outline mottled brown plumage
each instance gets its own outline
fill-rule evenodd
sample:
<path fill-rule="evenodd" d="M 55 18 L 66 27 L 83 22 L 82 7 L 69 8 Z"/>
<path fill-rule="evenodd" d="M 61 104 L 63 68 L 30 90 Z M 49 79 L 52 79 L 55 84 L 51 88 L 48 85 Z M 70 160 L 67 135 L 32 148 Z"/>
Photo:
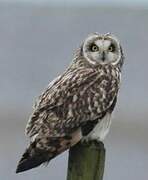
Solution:
<path fill-rule="evenodd" d="M 123 62 L 123 56 L 120 45 L 117 39 L 110 34 L 103 35 L 93 34 L 88 37 L 84 42 L 81 47 L 76 53 L 75 57 L 68 69 L 60 76 L 50 83 L 47 88 L 39 98 L 35 105 L 33 113 L 30 118 L 26 128 L 26 134 L 31 138 L 31 144 L 24 154 L 18 165 L 17 172 L 20 172 L 37 166 L 44 162 L 49 161 L 57 155 L 69 148 L 84 138 L 89 139 L 93 139 L 97 137 L 98 140 L 102 140 L 106 134 L 99 138 L 94 130 L 101 131 L 104 127 L 108 129 L 110 122 L 108 120 L 106 126 L 102 123 L 104 118 L 109 114 L 109 116 L 112 112 L 116 103 L 120 81 L 121 69 Z M 102 50 L 103 54 L 106 53 L 105 48 L 112 45 L 108 45 L 110 41 L 116 43 L 117 52 L 118 56 L 110 53 L 106 54 L 106 58 L 102 55 L 100 50 L 95 55 L 94 52 L 98 49 L 94 47 L 92 53 L 90 53 L 90 48 L 89 44 L 93 45 L 96 41 L 96 46 L 104 42 L 104 50 Z M 116 60 L 112 58 L 116 56 Z M 108 62 L 104 62 L 105 59 Z"/>

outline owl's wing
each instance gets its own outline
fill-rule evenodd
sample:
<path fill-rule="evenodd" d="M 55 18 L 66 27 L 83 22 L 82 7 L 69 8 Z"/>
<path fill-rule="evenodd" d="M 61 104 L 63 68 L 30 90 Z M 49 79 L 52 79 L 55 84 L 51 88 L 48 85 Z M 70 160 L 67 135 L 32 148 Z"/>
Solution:
<path fill-rule="evenodd" d="M 31 137 L 38 133 L 40 129 L 42 129 L 43 126 L 47 126 L 50 130 L 50 135 L 53 136 L 59 136 L 63 134 L 61 134 L 64 130 L 64 126 L 70 129 L 70 124 L 74 129 L 74 126 L 79 125 L 77 118 L 82 120 L 85 118 L 83 117 L 82 116 L 82 112 L 78 114 L 79 108 L 83 105 L 79 103 L 79 97 L 82 92 L 83 94 L 84 89 L 94 78 L 96 76 L 96 72 L 92 69 L 80 69 L 78 70 L 65 72 L 63 75 L 58 77 L 49 84 L 47 88 L 42 94 L 39 98 L 34 107 L 34 111 L 29 120 L 26 129 L 26 134 L 30 136 Z M 75 119 L 76 124 L 72 124 L 72 123 Z M 70 114 L 72 110 L 74 114 Z M 55 135 L 55 134 L 57 130 L 57 134 Z"/>
<path fill-rule="evenodd" d="M 59 75 L 59 76 L 52 80 L 48 85 L 48 86 L 44 91 L 36 100 L 33 106 L 34 109 L 39 108 L 37 107 L 41 104 L 39 103 L 42 102 L 43 96 L 45 96 L 46 93 L 50 91 L 51 88 L 55 86 L 59 79 L 60 79 L 61 75 Z"/>
<path fill-rule="evenodd" d="M 55 81 L 51 83 L 45 91 L 40 97 L 35 109 L 30 119 L 26 128 L 26 134 L 31 137 L 35 135 L 44 130 L 48 131 L 48 136 L 64 136 L 71 132 L 75 129 L 80 126 L 80 123 L 84 122 L 98 118 L 98 115 L 102 115 L 111 105 L 113 101 L 116 96 L 118 89 L 118 84 L 116 81 L 112 81 L 111 76 L 106 76 L 103 71 L 99 73 L 92 68 L 80 68 L 71 71 L 71 69 L 65 72 L 62 76 L 58 77 Z"/>

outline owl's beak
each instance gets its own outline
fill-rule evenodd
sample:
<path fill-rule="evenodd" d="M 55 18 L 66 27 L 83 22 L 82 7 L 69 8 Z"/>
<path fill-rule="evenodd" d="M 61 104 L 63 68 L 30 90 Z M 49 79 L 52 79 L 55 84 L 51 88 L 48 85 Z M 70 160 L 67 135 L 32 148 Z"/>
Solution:
<path fill-rule="evenodd" d="M 105 59 L 105 52 L 103 51 L 102 53 L 102 57 L 101 58 L 104 63 Z"/>

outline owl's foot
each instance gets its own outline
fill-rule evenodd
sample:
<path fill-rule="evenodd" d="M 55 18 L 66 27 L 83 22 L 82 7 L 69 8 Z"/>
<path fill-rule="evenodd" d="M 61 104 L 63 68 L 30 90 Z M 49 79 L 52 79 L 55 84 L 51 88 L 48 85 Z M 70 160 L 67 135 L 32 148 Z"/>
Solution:
<path fill-rule="evenodd" d="M 81 140 L 82 143 L 88 143 L 88 144 L 93 141 L 98 143 L 102 142 L 101 143 L 103 142 L 99 139 L 101 138 L 93 139 L 89 136 L 84 136 Z"/>
<path fill-rule="evenodd" d="M 83 144 L 88 144 L 86 145 L 90 144 L 91 140 L 89 137 L 90 136 L 84 136 L 81 140 L 82 145 Z"/>
<path fill-rule="evenodd" d="M 100 147 L 104 147 L 104 145 L 102 141 L 99 140 L 101 139 L 91 139 L 87 137 L 83 137 L 81 140 L 81 143 L 86 146 L 88 146 L 92 145 L 93 148 L 94 144 L 96 147 L 96 145 Z"/>

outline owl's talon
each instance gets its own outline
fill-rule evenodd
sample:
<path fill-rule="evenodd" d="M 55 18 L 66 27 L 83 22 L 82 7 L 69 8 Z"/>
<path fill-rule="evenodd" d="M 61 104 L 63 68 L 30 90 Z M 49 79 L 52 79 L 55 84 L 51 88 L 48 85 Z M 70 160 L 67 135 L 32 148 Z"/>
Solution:
<path fill-rule="evenodd" d="M 81 140 L 82 143 L 88 144 L 90 141 L 91 140 L 87 137 L 83 137 Z"/>

